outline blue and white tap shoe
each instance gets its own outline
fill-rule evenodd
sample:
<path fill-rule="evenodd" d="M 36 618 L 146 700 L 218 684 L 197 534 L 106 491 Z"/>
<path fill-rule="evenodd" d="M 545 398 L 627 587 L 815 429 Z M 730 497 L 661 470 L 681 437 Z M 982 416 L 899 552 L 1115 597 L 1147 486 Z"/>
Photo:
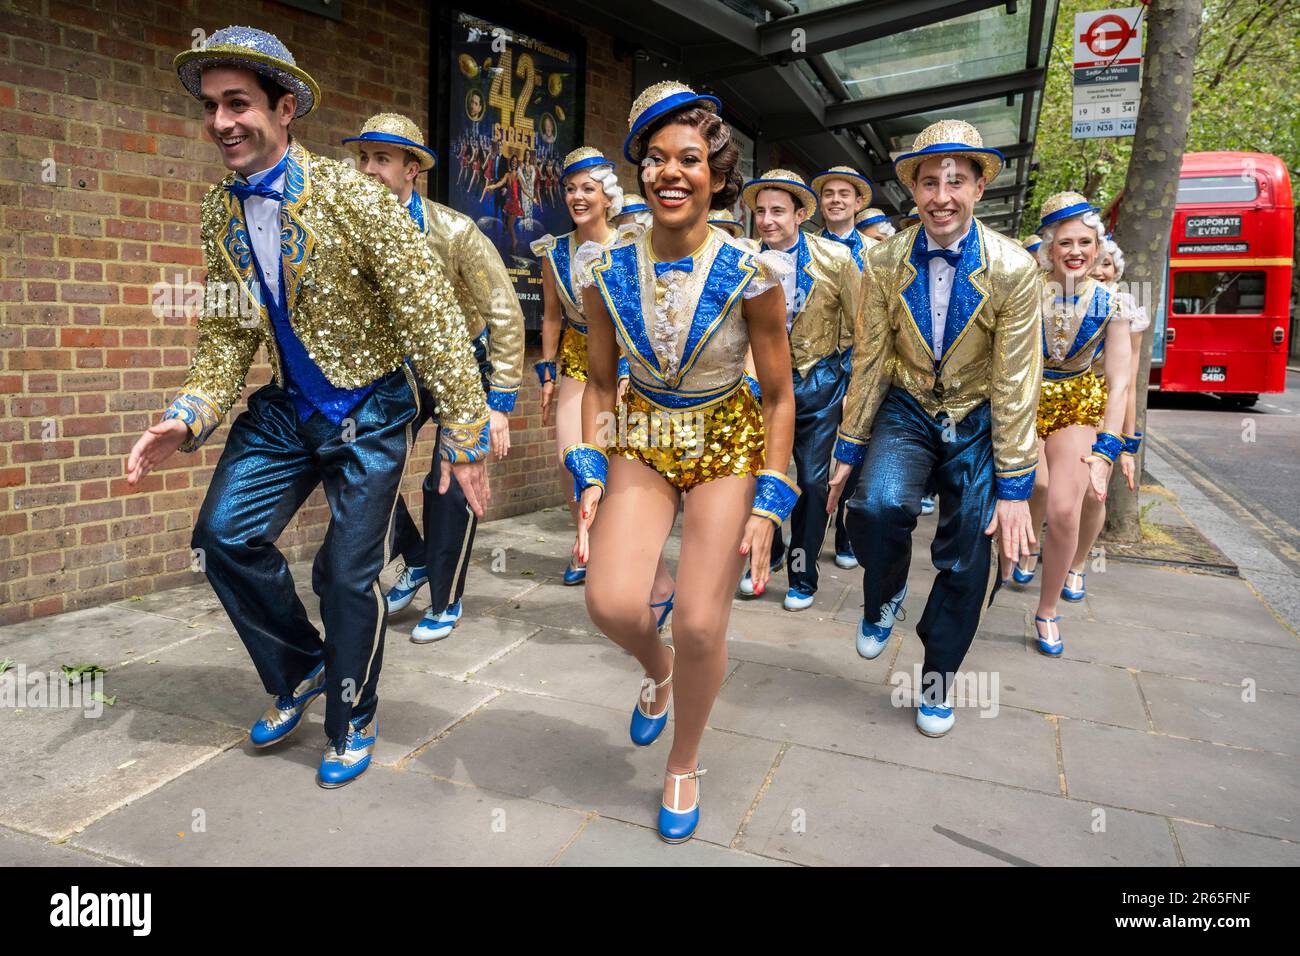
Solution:
<path fill-rule="evenodd" d="M 799 588 L 791 588 L 788 590 L 783 602 L 783 607 L 789 611 L 798 611 L 806 609 L 814 603 L 815 595 Z"/>
<path fill-rule="evenodd" d="M 412 631 L 410 637 L 411 643 L 420 644 L 432 643 L 450 636 L 462 616 L 461 602 L 457 601 L 440 613 L 434 613 L 431 609 L 427 610 L 422 618 Z"/>
<path fill-rule="evenodd" d="M 751 572 L 746 561 L 746 568 L 738 587 L 739 593 L 744 596 L 751 597 L 755 595 Z M 774 562 L 770 566 L 770 574 L 772 578 L 783 569 L 785 562 L 785 552 L 786 548 L 783 546 L 781 556 Z"/>
<path fill-rule="evenodd" d="M 953 693 L 950 687 L 947 697 L 943 703 L 932 705 L 927 702 L 924 694 L 919 694 L 917 702 L 916 727 L 924 735 L 935 738 L 945 736 L 955 724 L 955 715 L 953 707 Z"/>
<path fill-rule="evenodd" d="M 369 766 L 377 737 L 377 721 L 373 716 L 365 726 L 358 726 L 359 717 L 352 720 L 346 738 L 339 745 L 332 741 L 327 743 L 318 772 L 317 781 L 322 788 L 331 789 L 341 787 L 361 776 Z"/>
<path fill-rule="evenodd" d="M 428 582 L 427 567 L 410 567 L 404 566 L 396 582 L 386 595 L 387 612 L 391 614 L 397 612 L 408 606 L 420 588 Z"/>
<path fill-rule="evenodd" d="M 919 513 L 923 516 L 928 516 L 934 513 L 936 506 L 936 496 L 931 495 L 929 496 L 923 496 L 920 500 L 921 509 Z"/>
<path fill-rule="evenodd" d="M 580 565 L 576 566 L 571 563 L 566 567 L 563 577 L 563 584 L 567 586 L 575 586 L 585 583 L 587 569 L 585 565 Z"/>
<path fill-rule="evenodd" d="M 660 838 L 668 843 L 683 843 L 692 837 L 699 823 L 699 786 L 698 779 L 708 771 L 698 768 L 688 773 L 680 774 L 666 771 L 668 777 L 672 778 L 674 782 L 673 807 L 669 807 L 666 803 L 662 803 L 659 813 L 658 830 Z M 695 799 L 690 807 L 684 810 L 679 810 L 681 782 L 689 779 L 696 779 L 696 790 Z"/>
<path fill-rule="evenodd" d="M 325 683 L 325 670 L 322 662 L 297 686 L 292 694 L 278 696 L 273 704 L 259 720 L 252 725 L 249 736 L 254 746 L 260 748 L 271 746 L 287 738 L 300 724 L 303 716 L 314 700 L 323 692 Z"/>
<path fill-rule="evenodd" d="M 643 704 L 657 700 L 657 692 L 665 687 L 672 681 L 673 671 L 670 665 L 670 673 L 662 682 L 656 683 L 649 677 L 643 678 L 642 685 L 631 719 L 629 732 L 632 742 L 638 746 L 648 746 L 654 742 L 667 724 L 669 708 L 666 703 L 661 713 L 654 715 L 646 713 Z M 675 650 L 672 645 L 668 646 L 675 662 Z"/>
<path fill-rule="evenodd" d="M 1085 583 L 1086 573 L 1072 570 L 1067 571 L 1067 578 L 1061 592 L 1061 597 L 1066 600 L 1075 603 L 1081 602 L 1086 596 L 1086 587 Z M 1076 578 L 1078 583 L 1078 589 L 1069 587 L 1071 577 Z"/>
<path fill-rule="evenodd" d="M 834 559 L 835 565 L 841 569 L 847 570 L 859 567 L 859 563 L 852 551 L 846 552 L 837 552 Z"/>
<path fill-rule="evenodd" d="M 888 645 L 894 624 L 898 620 L 908 589 L 906 581 L 903 588 L 891 599 L 880 607 L 880 616 L 875 624 L 869 624 L 865 617 L 860 621 L 856 644 L 858 655 L 869 660 L 874 659 L 880 655 Z"/>
<path fill-rule="evenodd" d="M 1046 656 L 1053 657 L 1059 657 L 1063 651 L 1063 644 L 1058 623 L 1060 619 L 1060 615 L 1050 618 L 1044 618 L 1035 614 L 1035 627 L 1037 638 L 1037 649 Z M 1037 626 L 1040 622 L 1046 625 L 1046 634 Z"/>
<path fill-rule="evenodd" d="M 1011 581 L 1022 587 L 1032 582 L 1036 573 L 1037 565 L 1028 572 L 1022 570 L 1018 559 L 1012 570 Z M 1027 556 L 1041 558 L 1041 550 Z"/>

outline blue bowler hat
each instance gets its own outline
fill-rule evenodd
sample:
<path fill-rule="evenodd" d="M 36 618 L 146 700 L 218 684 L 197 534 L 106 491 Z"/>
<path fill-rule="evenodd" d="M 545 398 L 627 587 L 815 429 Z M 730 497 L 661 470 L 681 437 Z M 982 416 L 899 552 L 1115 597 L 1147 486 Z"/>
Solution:
<path fill-rule="evenodd" d="M 635 100 L 629 114 L 629 133 L 625 141 L 624 154 L 628 161 L 635 164 L 640 160 L 632 154 L 632 147 L 638 135 L 656 119 L 675 110 L 688 106 L 697 106 L 716 113 L 721 110 L 721 101 L 715 96 L 697 93 L 688 86 L 676 81 L 663 81 L 646 88 Z"/>
<path fill-rule="evenodd" d="M 410 119 L 400 114 L 390 113 L 381 113 L 372 117 L 365 123 L 359 136 L 343 139 L 344 144 L 363 142 L 384 143 L 398 146 L 412 154 L 419 163 L 420 171 L 426 171 L 434 166 L 437 160 L 436 154 L 424 144 L 423 136 L 417 125 Z"/>

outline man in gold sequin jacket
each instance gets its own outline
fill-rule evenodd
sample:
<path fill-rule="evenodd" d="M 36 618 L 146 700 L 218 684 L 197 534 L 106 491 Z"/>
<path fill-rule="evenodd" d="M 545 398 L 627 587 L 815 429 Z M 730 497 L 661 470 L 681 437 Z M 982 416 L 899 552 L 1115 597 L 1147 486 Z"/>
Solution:
<path fill-rule="evenodd" d="M 434 168 L 437 159 L 414 120 L 396 113 L 380 113 L 367 120 L 358 136 L 343 140 L 357 149 L 359 170 L 387 187 L 405 208 L 451 280 L 458 301 L 465 314 L 490 409 L 490 439 L 494 458 L 503 460 L 510 448 L 509 418 L 521 383 L 524 345 L 524 319 L 513 284 L 497 249 L 469 216 L 420 195 L 416 185 L 419 175 Z M 423 536 L 399 495 L 395 524 L 394 552 L 400 554 L 405 565 L 385 597 L 389 614 L 408 606 L 421 587 L 428 583 L 430 604 L 410 634 L 413 642 L 428 643 L 448 637 L 461 618 L 461 604 L 477 523 L 457 482 L 439 494 L 437 473 L 431 469 L 423 481 Z"/>
<path fill-rule="evenodd" d="M 793 456 L 802 492 L 790 516 L 791 540 L 785 559 L 789 587 L 783 603 L 786 610 L 801 611 L 813 605 L 818 585 L 818 558 L 825 535 L 829 466 L 848 378 L 841 350 L 852 342 L 845 332 L 857 310 L 861 280 L 859 268 L 849 247 L 799 229 L 817 207 L 816 195 L 795 172 L 775 168 L 743 186 L 742 199 L 754 212 L 764 255 L 784 260 L 783 279 L 796 406 Z M 780 534 L 773 537 L 772 566 L 780 564 L 782 545 Z M 753 589 L 747 572 L 739 587 L 746 595 Z"/>
<path fill-rule="evenodd" d="M 346 165 L 312 154 L 290 137 L 290 124 L 319 103 L 320 89 L 275 36 L 249 27 L 227 27 L 175 59 L 181 82 L 202 104 L 205 130 L 231 174 L 209 192 L 200 211 L 208 284 L 192 366 L 165 418 L 142 436 L 127 459 L 128 481 L 136 485 L 178 449 L 195 450 L 209 438 L 238 398 L 259 345 L 266 348 L 275 380 L 250 395 L 247 408 L 232 424 L 193 532 L 194 553 L 237 630 L 274 702 L 249 731 L 254 746 L 273 746 L 298 728 L 308 705 L 324 695 L 327 744 L 316 778 L 321 787 L 341 787 L 367 770 L 376 737 L 377 689 L 384 631 L 384 601 L 377 579 L 388 558 L 393 510 L 420 410 L 419 377 L 444 423 L 440 452 L 445 484 L 453 471 L 478 512 L 486 502 L 487 409 L 463 316 L 446 277 L 407 214 L 388 191 Z M 309 620 L 275 540 L 317 484 L 322 485 L 332 513 L 318 580 L 324 639 Z"/>
<path fill-rule="evenodd" d="M 939 523 L 931 551 L 938 575 L 916 629 L 925 645 L 922 697 L 916 720 L 921 732 L 938 737 L 952 727 L 951 682 L 968 649 L 997 576 L 989 535 L 998 534 L 1009 565 L 1034 543 L 1027 509 L 1037 457 L 1035 421 L 1041 363 L 1041 271 L 1019 244 L 980 224 L 972 214 L 985 186 L 1002 167 L 1001 153 L 983 146 L 978 131 L 961 121 L 942 121 L 927 128 L 895 166 L 900 181 L 911 189 L 921 220 L 866 253 L 863 302 L 855 324 L 852 376 L 835 456 L 832 498 L 839 497 L 854 463 L 866 460 L 848 509 L 848 529 L 862 569 L 865 616 L 858 626 L 858 652 L 869 659 L 883 652 L 905 594 L 912 539 L 927 483 L 932 482 L 939 496 Z"/>

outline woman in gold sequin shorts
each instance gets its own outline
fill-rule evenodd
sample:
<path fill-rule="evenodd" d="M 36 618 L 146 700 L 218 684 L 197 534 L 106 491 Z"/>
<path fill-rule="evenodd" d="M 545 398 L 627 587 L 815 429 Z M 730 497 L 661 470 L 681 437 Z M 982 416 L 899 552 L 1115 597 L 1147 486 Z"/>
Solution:
<path fill-rule="evenodd" d="M 1129 384 L 1130 347 L 1127 321 L 1117 317 L 1115 296 L 1089 276 L 1105 241 L 1101 220 L 1082 195 L 1066 192 L 1050 197 L 1043 205 L 1042 242 L 1036 254 L 1048 273 L 1044 290 L 1044 368 L 1037 423 L 1041 451 L 1031 508 L 1036 533 L 1045 515 L 1049 532 L 1043 539 L 1043 575 L 1035 623 L 1038 649 L 1047 656 L 1059 657 L 1063 649 L 1056 610 L 1079 539 L 1080 515 L 1085 493 L 1104 500 L 1112 466 L 1123 449 L 1121 433 Z M 1012 579 L 1021 586 L 1032 580 L 1033 572 L 1016 565 Z M 1096 374 L 1094 368 L 1104 369 L 1104 379 Z"/>
<path fill-rule="evenodd" d="M 645 194 L 654 219 L 648 231 L 606 249 L 593 244 L 578 249 L 576 266 L 588 323 L 589 380 L 583 399 L 583 441 L 567 453 L 576 488 L 581 488 L 577 555 L 590 558 L 586 608 L 602 632 L 635 656 L 647 675 L 629 727 L 633 743 L 649 746 L 666 726 L 670 694 L 677 710 L 660 810 L 659 834 L 668 843 L 689 840 L 698 822 L 699 743 L 726 668 L 726 631 L 734 587 L 746 556 L 762 556 L 752 571 L 757 587 L 768 579 L 769 541 L 799 494 L 784 475 L 792 451 L 794 402 L 779 267 L 708 225 L 710 205 L 731 206 L 739 193 L 738 146 L 717 112 L 718 101 L 672 81 L 646 89 L 633 105 L 626 155 L 641 166 Z M 661 643 L 645 603 L 655 577 L 655 563 L 681 504 L 683 519 L 671 648 Z M 764 400 L 761 412 L 744 378 L 746 349 L 751 346 Z M 627 401 L 616 403 L 616 363 L 620 350 L 631 363 Z"/>

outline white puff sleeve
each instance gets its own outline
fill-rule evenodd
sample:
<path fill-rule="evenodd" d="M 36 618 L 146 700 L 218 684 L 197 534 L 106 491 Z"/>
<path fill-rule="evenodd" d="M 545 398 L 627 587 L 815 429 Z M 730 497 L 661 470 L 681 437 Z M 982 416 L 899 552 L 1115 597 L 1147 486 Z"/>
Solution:
<path fill-rule="evenodd" d="M 794 267 L 791 257 L 772 250 L 764 250 L 752 254 L 752 260 L 758 267 L 758 273 L 746 287 L 742 297 L 746 299 L 754 298 L 775 287 L 780 287 L 783 281 L 793 273 Z"/>

